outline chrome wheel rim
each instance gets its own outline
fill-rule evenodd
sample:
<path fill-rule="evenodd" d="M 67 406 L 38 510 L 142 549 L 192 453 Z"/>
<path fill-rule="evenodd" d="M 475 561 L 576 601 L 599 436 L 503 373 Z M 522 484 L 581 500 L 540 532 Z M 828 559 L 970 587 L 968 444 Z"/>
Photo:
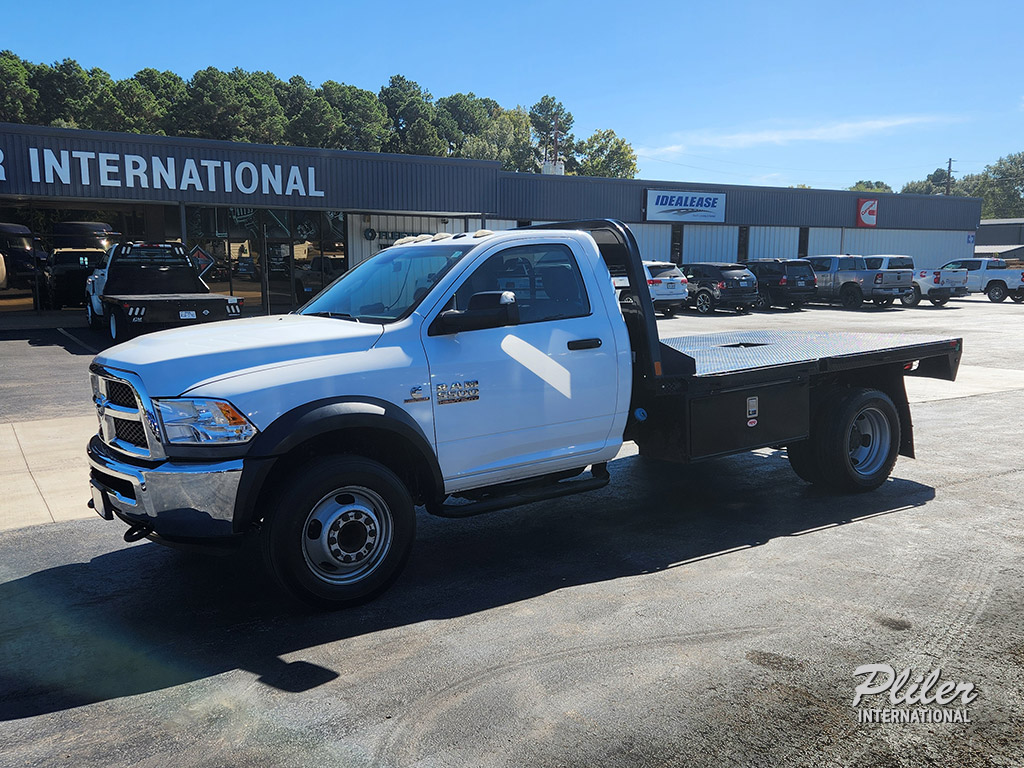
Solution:
<path fill-rule="evenodd" d="M 711 306 L 711 302 L 710 297 L 706 294 L 700 294 L 697 298 L 697 309 L 701 312 L 705 312 L 709 311 Z"/>
<path fill-rule="evenodd" d="M 848 456 L 853 470 L 858 474 L 865 477 L 872 476 L 882 468 L 887 460 L 891 443 L 891 429 L 888 419 L 879 409 L 872 407 L 864 408 L 853 420 L 848 437 Z"/>
<path fill-rule="evenodd" d="M 307 516 L 300 534 L 303 556 L 310 572 L 320 580 L 331 585 L 345 585 L 357 583 L 371 574 L 387 556 L 392 543 L 394 527 L 390 509 L 381 496 L 371 489 L 359 486 L 346 486 L 324 496 L 313 508 Z"/>

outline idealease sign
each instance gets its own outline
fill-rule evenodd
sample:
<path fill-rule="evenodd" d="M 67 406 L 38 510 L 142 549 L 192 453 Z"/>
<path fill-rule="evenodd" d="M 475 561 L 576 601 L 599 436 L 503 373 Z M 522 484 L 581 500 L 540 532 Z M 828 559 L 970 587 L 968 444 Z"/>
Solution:
<path fill-rule="evenodd" d="M 726 194 L 683 190 L 647 190 L 646 220 L 651 221 L 688 222 L 715 222 L 720 223 L 725 221 Z"/>

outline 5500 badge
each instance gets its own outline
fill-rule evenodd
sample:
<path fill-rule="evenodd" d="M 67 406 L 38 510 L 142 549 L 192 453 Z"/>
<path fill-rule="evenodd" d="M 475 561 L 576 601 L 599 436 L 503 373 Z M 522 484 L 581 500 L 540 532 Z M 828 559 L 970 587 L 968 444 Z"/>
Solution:
<path fill-rule="evenodd" d="M 436 403 L 439 405 L 475 401 L 479 400 L 479 388 L 477 380 L 461 382 L 454 382 L 451 384 L 438 384 L 436 387 Z"/>

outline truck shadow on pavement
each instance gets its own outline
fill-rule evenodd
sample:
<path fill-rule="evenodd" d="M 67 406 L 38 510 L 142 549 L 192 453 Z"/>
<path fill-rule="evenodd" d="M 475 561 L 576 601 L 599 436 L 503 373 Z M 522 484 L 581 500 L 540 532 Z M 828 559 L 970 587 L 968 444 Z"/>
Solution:
<path fill-rule="evenodd" d="M 76 556 L 93 559 L 48 567 L 0 585 L 0 721 L 16 720 L 185 684 L 233 670 L 248 670 L 263 683 L 285 692 L 304 692 L 352 671 L 281 659 L 284 655 L 419 622 L 464 616 L 534 598 L 560 589 L 666 570 L 713 556 L 737 557 L 736 550 L 797 534 L 828 536 L 837 526 L 922 505 L 934 498 L 933 488 L 897 478 L 871 494 L 832 496 L 797 481 L 781 452 L 761 452 L 690 466 L 661 465 L 633 457 L 611 463 L 613 483 L 604 490 L 461 521 L 442 520 L 419 514 L 416 547 L 407 569 L 390 590 L 368 605 L 332 613 L 311 613 L 282 597 L 264 575 L 253 551 L 222 559 L 188 555 L 150 543 L 126 545 L 120 540 L 121 527 L 91 519 L 6 533 L 0 540 L 0 559 L 9 574 L 16 559 L 44 565 Z M 75 540 L 78 547 L 62 546 L 67 536 Z"/>

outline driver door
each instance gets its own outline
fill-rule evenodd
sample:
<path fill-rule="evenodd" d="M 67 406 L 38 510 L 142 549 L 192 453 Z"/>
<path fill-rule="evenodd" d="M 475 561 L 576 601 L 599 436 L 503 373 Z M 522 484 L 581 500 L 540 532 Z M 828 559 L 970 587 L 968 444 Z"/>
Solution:
<path fill-rule="evenodd" d="M 422 338 L 429 367 L 437 452 L 448 492 L 486 485 L 587 464 L 586 458 L 607 446 L 615 414 L 618 374 L 612 325 L 593 291 L 594 275 L 583 276 L 571 242 L 554 243 L 547 239 L 535 244 L 500 246 L 484 254 L 424 325 Z M 473 293 L 511 290 L 515 294 L 521 320 L 517 325 L 447 333 L 441 332 L 436 317 L 443 309 L 465 310 Z"/>

